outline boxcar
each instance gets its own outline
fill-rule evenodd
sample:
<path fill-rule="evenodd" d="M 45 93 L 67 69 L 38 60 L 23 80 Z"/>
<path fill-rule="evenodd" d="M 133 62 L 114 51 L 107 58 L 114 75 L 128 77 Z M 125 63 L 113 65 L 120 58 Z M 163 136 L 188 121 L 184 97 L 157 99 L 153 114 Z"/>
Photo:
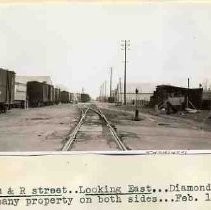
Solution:
<path fill-rule="evenodd" d="M 42 83 L 35 81 L 31 81 L 27 83 L 27 95 L 29 103 L 29 106 L 33 107 L 37 107 L 50 104 L 49 103 L 49 96 L 48 91 L 49 89 L 48 84 L 44 83 Z"/>
<path fill-rule="evenodd" d="M 23 108 L 27 107 L 27 87 L 25 83 L 15 82 L 15 94 L 14 107 L 19 108 Z"/>
<path fill-rule="evenodd" d="M 2 112 L 6 112 L 6 110 L 11 108 L 13 104 L 14 100 L 15 82 L 15 72 L 6 70 L 1 68 L 0 69 L 0 111 Z"/>
<path fill-rule="evenodd" d="M 48 105 L 52 105 L 53 104 L 55 99 L 54 98 L 54 89 L 53 85 L 48 85 Z"/>
<path fill-rule="evenodd" d="M 69 98 L 71 104 L 72 103 L 74 102 L 74 93 L 69 93 L 69 96 L 70 100 Z"/>
<path fill-rule="evenodd" d="M 61 91 L 61 103 L 69 103 L 70 101 L 70 99 L 69 92 L 65 91 Z"/>
<path fill-rule="evenodd" d="M 61 92 L 59 88 L 55 88 L 54 91 L 54 102 L 55 104 L 59 104 L 61 101 Z"/>
<path fill-rule="evenodd" d="M 81 102 L 81 94 L 79 93 L 75 93 L 75 96 L 74 96 L 76 103 Z"/>
<path fill-rule="evenodd" d="M 81 93 L 81 102 L 84 103 L 90 101 L 90 97 L 89 94 L 83 93 Z"/>

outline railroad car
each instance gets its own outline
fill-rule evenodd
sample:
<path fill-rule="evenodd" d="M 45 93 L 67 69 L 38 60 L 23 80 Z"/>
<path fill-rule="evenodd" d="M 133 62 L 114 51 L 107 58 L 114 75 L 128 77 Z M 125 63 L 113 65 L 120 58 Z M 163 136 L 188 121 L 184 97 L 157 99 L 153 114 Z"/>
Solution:
<path fill-rule="evenodd" d="M 73 103 L 74 101 L 74 93 L 69 93 L 69 99 L 70 103 Z"/>
<path fill-rule="evenodd" d="M 17 108 L 23 108 L 27 107 L 27 85 L 25 83 L 15 82 L 15 97 L 14 104 L 13 106 Z"/>
<path fill-rule="evenodd" d="M 55 88 L 54 90 L 54 94 L 55 98 L 54 96 L 54 102 L 55 104 L 59 104 L 61 101 L 61 92 L 59 88 Z"/>
<path fill-rule="evenodd" d="M 61 103 L 69 103 L 70 101 L 70 99 L 69 92 L 65 91 L 61 91 Z"/>
<path fill-rule="evenodd" d="M 37 107 L 47 105 L 49 104 L 49 92 L 48 94 L 49 89 L 48 84 L 44 83 L 42 83 L 35 81 L 31 81 L 27 83 L 27 95 L 30 107 Z"/>
<path fill-rule="evenodd" d="M 6 110 L 11 108 L 13 104 L 14 100 L 15 84 L 15 72 L 6 70 L 1 68 L 0 69 L 0 112 L 6 112 Z"/>
<path fill-rule="evenodd" d="M 53 98 L 55 97 L 54 94 L 54 89 L 53 85 L 48 85 L 48 105 L 53 105 L 55 99 Z"/>
<path fill-rule="evenodd" d="M 90 97 L 89 94 L 83 93 L 81 93 L 81 102 L 84 103 L 90 101 Z"/>
<path fill-rule="evenodd" d="M 114 103 L 115 102 L 115 98 L 113 97 L 108 97 L 108 102 L 110 103 Z"/>
<path fill-rule="evenodd" d="M 53 85 L 52 88 L 52 104 L 55 104 L 55 90 L 53 89 L 55 89 Z"/>
<path fill-rule="evenodd" d="M 77 102 L 75 103 L 81 102 L 81 94 L 79 93 L 75 93 L 74 100 Z"/>

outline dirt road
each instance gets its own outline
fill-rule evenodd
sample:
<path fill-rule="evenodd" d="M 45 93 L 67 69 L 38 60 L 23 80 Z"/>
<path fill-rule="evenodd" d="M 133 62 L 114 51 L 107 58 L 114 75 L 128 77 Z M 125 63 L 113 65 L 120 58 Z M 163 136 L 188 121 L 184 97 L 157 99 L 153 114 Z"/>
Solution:
<path fill-rule="evenodd" d="M 130 149 L 134 150 L 171 149 L 211 149 L 211 132 L 204 129 L 205 127 L 203 123 L 188 119 L 182 119 L 177 117 L 164 115 L 156 116 L 145 113 L 140 114 L 141 121 L 133 121 L 134 113 L 130 111 L 123 111 L 111 104 L 97 104 L 101 108 L 103 112 L 116 128 L 119 135 L 129 150 Z M 59 151 L 63 147 L 65 138 L 75 126 L 80 116 L 80 112 L 77 105 L 67 104 L 63 104 L 26 110 L 16 109 L 10 110 L 8 113 L 0 115 L 0 151 Z M 89 131 L 89 138 L 85 141 L 81 141 L 79 145 L 74 145 L 73 150 L 102 150 L 101 148 L 109 149 L 106 148 L 114 148 L 109 145 L 101 147 L 97 138 L 102 128 L 99 127 L 99 132 L 92 137 Z M 83 130 L 88 132 L 91 128 L 87 127 Z"/>
<path fill-rule="evenodd" d="M 54 151 L 61 150 L 65 136 L 69 133 L 71 128 L 75 126 L 77 119 L 79 115 L 79 111 L 75 105 L 66 104 L 64 105 L 57 105 L 45 107 L 37 108 L 32 108 L 27 110 L 15 109 L 10 110 L 8 113 L 0 115 L 0 151 Z"/>
<path fill-rule="evenodd" d="M 134 112 L 130 111 L 124 111 L 120 108 L 115 106 L 111 104 L 98 104 L 110 119 L 116 126 L 120 136 L 123 141 L 129 149 L 136 150 L 149 150 L 156 149 L 154 150 L 163 149 L 180 149 L 184 150 L 195 149 L 211 149 L 211 132 L 203 128 L 207 128 L 208 124 L 205 125 L 203 122 L 199 122 L 189 119 L 184 119 L 172 116 L 168 116 L 164 115 L 156 116 L 150 114 L 144 113 L 140 113 L 140 121 L 133 121 L 134 116 Z M 211 122 L 209 122 L 211 128 Z"/>

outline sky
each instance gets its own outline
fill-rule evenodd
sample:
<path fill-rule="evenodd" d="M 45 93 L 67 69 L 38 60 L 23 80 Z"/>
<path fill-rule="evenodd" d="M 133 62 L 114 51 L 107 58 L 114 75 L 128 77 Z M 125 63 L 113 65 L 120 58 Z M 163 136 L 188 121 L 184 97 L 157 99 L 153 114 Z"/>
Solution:
<path fill-rule="evenodd" d="M 124 52 L 121 48 L 121 40 L 130 40 L 130 46 L 127 52 L 127 83 L 134 83 L 171 84 L 181 86 L 187 86 L 187 78 L 190 77 L 190 87 L 198 87 L 200 83 L 211 82 L 211 3 L 148 3 L 66 3 L 4 4 L 0 5 L 0 67 L 15 71 L 17 75 L 50 75 L 54 84 L 61 84 L 66 87 L 72 92 L 79 92 L 83 89 L 93 97 L 99 95 L 101 84 L 106 80 L 109 88 L 110 67 L 113 67 L 113 88 L 120 78 L 124 77 Z"/>

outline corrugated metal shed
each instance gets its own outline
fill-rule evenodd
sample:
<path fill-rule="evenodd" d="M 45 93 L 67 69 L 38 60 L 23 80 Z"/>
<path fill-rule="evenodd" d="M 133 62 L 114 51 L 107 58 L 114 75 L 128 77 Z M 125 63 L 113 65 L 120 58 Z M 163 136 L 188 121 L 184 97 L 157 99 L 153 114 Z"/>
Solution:
<path fill-rule="evenodd" d="M 189 89 L 187 88 L 169 85 L 161 85 L 157 86 L 156 91 L 154 91 L 154 95 L 152 96 L 150 101 L 152 106 L 157 105 L 162 105 L 169 97 L 174 98 L 184 97 L 185 99 L 182 106 L 182 104 L 180 105 L 184 108 L 186 103 L 189 102 L 189 104 L 192 106 L 190 107 L 195 106 L 192 108 L 195 108 L 200 109 L 202 105 L 202 95 L 203 89 L 201 88 L 194 88 Z"/>

